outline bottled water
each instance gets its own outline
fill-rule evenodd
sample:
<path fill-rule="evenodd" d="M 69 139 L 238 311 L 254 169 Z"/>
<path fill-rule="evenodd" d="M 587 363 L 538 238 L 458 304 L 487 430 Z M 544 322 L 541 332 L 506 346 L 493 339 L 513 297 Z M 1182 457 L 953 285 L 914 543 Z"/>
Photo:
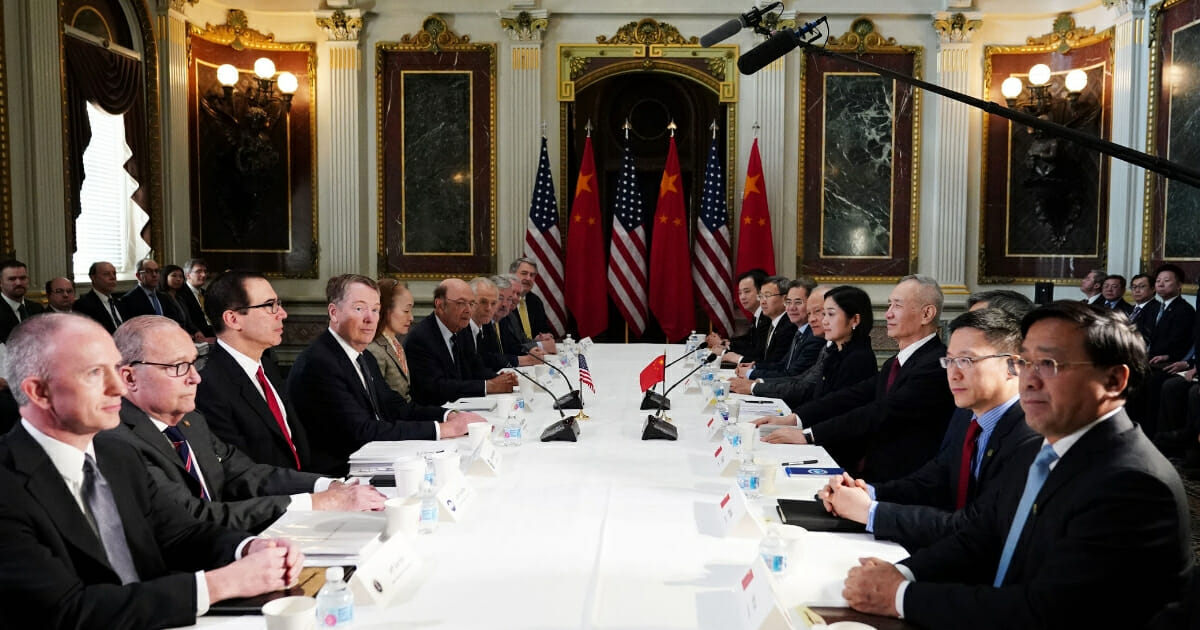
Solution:
<path fill-rule="evenodd" d="M 334 566 L 327 569 L 325 574 L 326 580 L 316 597 L 316 616 L 317 626 L 321 628 L 336 628 L 343 629 L 352 627 L 354 615 L 354 597 L 350 589 L 344 580 L 344 573 L 343 568 Z"/>
<path fill-rule="evenodd" d="M 514 409 L 509 411 L 502 428 L 501 446 L 519 446 L 522 441 L 522 419 L 518 418 L 516 405 Z M 517 404 L 522 411 L 524 407 L 523 400 L 519 400 Z"/>
<path fill-rule="evenodd" d="M 770 530 L 760 544 L 759 551 L 768 569 L 772 572 L 776 574 L 784 573 L 788 568 L 787 547 L 784 541 L 774 530 Z"/>
<path fill-rule="evenodd" d="M 736 429 L 735 423 L 725 422 L 723 431 L 726 442 L 735 452 L 740 452 L 741 441 Z"/>
<path fill-rule="evenodd" d="M 691 366 L 696 365 L 696 356 L 691 353 L 698 347 L 696 338 L 697 334 L 693 329 L 686 339 L 684 352 L 687 357 L 685 363 L 685 365 Z"/>
<path fill-rule="evenodd" d="M 738 484 L 747 498 L 752 499 L 760 497 L 760 468 L 751 460 L 744 460 L 738 470 L 737 477 Z"/>
<path fill-rule="evenodd" d="M 716 410 L 723 423 L 727 424 L 730 423 L 730 412 L 726 401 L 722 400 L 719 398 L 716 406 Z"/>
<path fill-rule="evenodd" d="M 427 455 L 425 476 L 422 482 L 420 495 L 422 501 L 420 511 L 420 517 L 418 530 L 420 534 L 430 534 L 436 530 L 439 514 L 439 507 L 435 489 L 436 479 L 436 474 L 431 455 Z"/>

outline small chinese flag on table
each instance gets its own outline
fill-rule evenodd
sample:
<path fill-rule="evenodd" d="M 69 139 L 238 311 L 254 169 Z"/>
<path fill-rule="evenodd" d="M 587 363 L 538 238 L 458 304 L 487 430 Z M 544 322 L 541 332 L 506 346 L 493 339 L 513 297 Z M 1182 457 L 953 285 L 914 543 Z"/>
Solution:
<path fill-rule="evenodd" d="M 665 379 L 665 354 L 657 357 L 648 364 L 640 373 L 640 384 L 643 392 L 648 390 Z"/>

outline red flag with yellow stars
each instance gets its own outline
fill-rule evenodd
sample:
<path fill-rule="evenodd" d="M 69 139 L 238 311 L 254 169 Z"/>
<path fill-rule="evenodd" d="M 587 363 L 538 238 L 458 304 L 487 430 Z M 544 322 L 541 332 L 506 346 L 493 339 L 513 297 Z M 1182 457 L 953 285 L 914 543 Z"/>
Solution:
<path fill-rule="evenodd" d="M 587 137 L 584 149 L 568 226 L 566 256 L 566 304 L 576 321 L 580 338 L 601 334 L 607 327 L 608 321 L 606 263 L 598 192 L 591 139 Z"/>
<path fill-rule="evenodd" d="M 644 393 L 656 384 L 664 381 L 665 377 L 665 354 L 657 357 L 650 362 L 640 373 L 639 378 L 641 389 Z"/>
<path fill-rule="evenodd" d="M 668 342 L 678 341 L 686 337 L 695 327 L 691 258 L 689 246 L 689 225 L 686 215 L 681 177 L 675 140 L 672 136 L 662 178 L 652 230 L 651 241 L 649 307 L 665 334 Z"/>
<path fill-rule="evenodd" d="M 759 148 L 757 138 L 753 143 L 746 176 L 742 203 L 735 269 L 735 277 L 746 271 L 757 268 L 763 269 L 769 275 L 774 275 L 776 271 L 773 247 L 771 224 Z"/>

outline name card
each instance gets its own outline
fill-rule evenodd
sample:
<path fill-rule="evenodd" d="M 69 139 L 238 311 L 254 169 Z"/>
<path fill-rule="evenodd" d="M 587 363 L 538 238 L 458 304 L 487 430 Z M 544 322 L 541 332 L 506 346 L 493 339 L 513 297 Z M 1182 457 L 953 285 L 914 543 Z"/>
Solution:
<path fill-rule="evenodd" d="M 480 446 L 475 452 L 467 468 L 467 475 L 486 476 L 498 476 L 502 458 L 500 453 L 490 439 L 485 439 Z"/>
<path fill-rule="evenodd" d="M 771 583 L 770 574 L 760 556 L 754 562 L 734 588 L 741 626 L 745 630 L 792 630 L 794 626 L 786 610 L 778 601 Z"/>
<path fill-rule="evenodd" d="M 463 513 L 473 501 L 474 493 L 470 487 L 465 484 L 462 475 L 453 475 L 438 492 L 437 496 L 440 506 L 440 519 L 448 519 L 452 521 L 460 521 Z"/>
<path fill-rule="evenodd" d="M 763 525 L 751 514 L 744 495 L 739 487 L 734 483 L 718 502 L 720 529 L 722 536 L 759 539 L 764 535 Z"/>
<path fill-rule="evenodd" d="M 713 416 L 707 422 L 705 426 L 708 434 L 708 438 L 710 442 L 720 442 L 724 440 L 724 423 Z"/>
<path fill-rule="evenodd" d="M 722 443 L 717 447 L 712 456 L 714 464 L 718 474 L 724 476 L 735 476 L 739 464 L 737 458 L 733 457 L 732 448 L 728 444 Z"/>
<path fill-rule="evenodd" d="M 360 553 L 358 565 L 349 583 L 357 605 L 371 604 L 380 607 L 387 607 L 401 591 L 409 577 L 416 574 L 416 569 L 419 565 L 419 560 L 409 538 L 404 535 L 396 535 L 384 540 L 376 539 Z"/>

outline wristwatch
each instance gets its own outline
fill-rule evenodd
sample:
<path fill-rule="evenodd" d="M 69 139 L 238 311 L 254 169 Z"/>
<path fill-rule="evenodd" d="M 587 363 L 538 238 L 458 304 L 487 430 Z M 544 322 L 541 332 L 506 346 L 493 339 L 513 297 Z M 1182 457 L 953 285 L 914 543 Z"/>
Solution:
<path fill-rule="evenodd" d="M 813 435 L 812 429 L 804 429 L 802 432 L 805 437 L 807 443 L 811 445 L 815 445 L 815 441 Z"/>

